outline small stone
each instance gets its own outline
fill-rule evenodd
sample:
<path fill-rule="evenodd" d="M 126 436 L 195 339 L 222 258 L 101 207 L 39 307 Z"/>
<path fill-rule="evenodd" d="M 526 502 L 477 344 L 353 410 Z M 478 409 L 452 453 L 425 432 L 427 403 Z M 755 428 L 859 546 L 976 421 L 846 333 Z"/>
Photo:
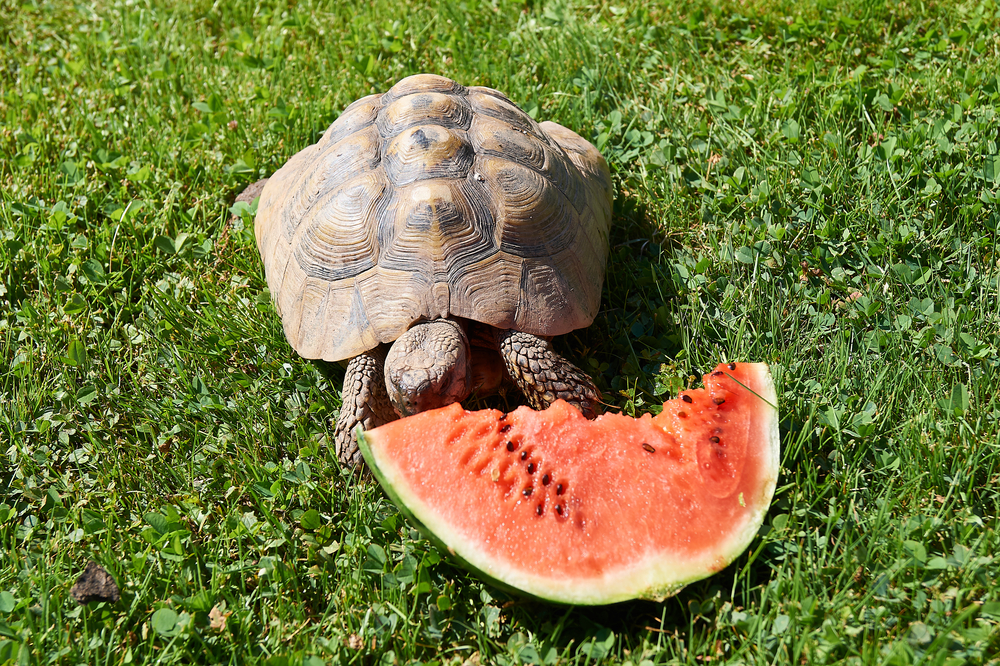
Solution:
<path fill-rule="evenodd" d="M 94 561 L 91 560 L 70 591 L 71 596 L 81 605 L 85 605 L 93 601 L 104 602 L 117 602 L 120 598 L 120 591 L 114 580 L 108 572 Z"/>

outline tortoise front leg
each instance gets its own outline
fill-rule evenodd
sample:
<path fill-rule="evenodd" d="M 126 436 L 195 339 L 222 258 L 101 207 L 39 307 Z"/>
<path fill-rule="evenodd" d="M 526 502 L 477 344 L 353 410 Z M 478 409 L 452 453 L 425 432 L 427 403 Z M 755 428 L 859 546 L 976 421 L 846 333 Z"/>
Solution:
<path fill-rule="evenodd" d="M 555 352 L 550 342 L 537 336 L 517 331 L 496 329 L 496 342 L 508 372 L 534 409 L 544 409 L 557 399 L 562 399 L 576 407 L 588 418 L 595 418 L 600 412 L 600 392 L 587 374 Z"/>
<path fill-rule="evenodd" d="M 383 370 L 386 352 L 385 347 L 379 347 L 352 358 L 348 363 L 342 393 L 342 405 L 336 422 L 334 440 L 336 454 L 341 463 L 348 466 L 361 465 L 363 460 L 355 435 L 355 427 L 360 424 L 366 430 L 374 428 L 398 418 L 390 403 L 384 383 Z"/>

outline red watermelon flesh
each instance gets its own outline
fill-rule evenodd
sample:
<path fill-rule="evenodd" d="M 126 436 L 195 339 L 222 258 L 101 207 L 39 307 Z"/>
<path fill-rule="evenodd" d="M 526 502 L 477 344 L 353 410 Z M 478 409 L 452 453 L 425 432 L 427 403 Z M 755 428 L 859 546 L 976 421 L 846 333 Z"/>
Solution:
<path fill-rule="evenodd" d="M 636 597 L 663 599 L 687 584 L 721 570 L 744 551 L 762 523 L 774 491 L 779 465 L 778 419 L 775 390 L 766 364 L 727 364 L 704 377 L 705 388 L 687 391 L 665 404 L 660 415 L 635 418 L 609 413 L 591 422 L 562 400 L 539 413 L 524 406 L 507 415 L 495 410 L 468 412 L 457 404 L 399 420 L 358 436 L 362 451 L 372 471 L 395 502 L 429 536 L 475 571 L 505 587 L 551 601 L 576 604 L 610 603 Z"/>

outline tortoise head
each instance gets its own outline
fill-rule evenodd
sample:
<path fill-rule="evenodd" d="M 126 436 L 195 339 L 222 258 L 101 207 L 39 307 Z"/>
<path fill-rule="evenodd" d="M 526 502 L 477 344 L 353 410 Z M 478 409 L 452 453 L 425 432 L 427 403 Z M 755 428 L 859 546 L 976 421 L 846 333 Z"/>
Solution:
<path fill-rule="evenodd" d="M 392 344 L 387 355 L 384 368 L 386 389 L 395 411 L 403 417 L 464 400 L 470 394 L 472 387 L 470 348 L 466 334 L 457 322 L 445 318 L 416 324 L 405 332 Z"/>

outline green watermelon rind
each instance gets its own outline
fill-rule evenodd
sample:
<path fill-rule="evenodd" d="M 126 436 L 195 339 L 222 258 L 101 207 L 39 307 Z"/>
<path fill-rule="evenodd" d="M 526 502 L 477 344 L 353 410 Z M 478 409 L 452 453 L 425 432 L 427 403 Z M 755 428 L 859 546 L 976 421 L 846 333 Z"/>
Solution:
<path fill-rule="evenodd" d="M 460 566 L 481 579 L 498 588 L 520 596 L 526 595 L 544 600 L 548 600 L 512 586 L 492 576 L 459 555 L 455 549 L 451 547 L 438 537 L 436 533 L 425 525 L 410 508 L 410 504 L 403 499 L 392 484 L 388 483 L 381 467 L 374 463 L 375 456 L 371 452 L 368 434 L 359 427 L 357 429 L 357 440 L 370 469 L 386 494 L 410 523 L 442 553 L 447 555 Z"/>
<path fill-rule="evenodd" d="M 435 512 L 415 496 L 406 496 L 400 491 L 407 486 L 378 455 L 377 435 L 358 428 L 356 440 L 371 471 L 389 497 L 412 524 L 442 552 L 448 554 L 461 566 L 498 588 L 520 595 L 560 604 L 577 605 L 602 605 L 638 598 L 659 601 L 676 594 L 687 585 L 710 576 L 726 567 L 747 549 L 763 523 L 775 490 L 780 464 L 780 447 L 776 393 L 771 375 L 765 364 L 752 364 L 757 378 L 749 384 L 765 405 L 759 413 L 763 416 L 757 423 L 759 442 L 766 447 L 761 474 L 760 497 L 743 499 L 752 510 L 748 512 L 742 526 L 733 530 L 714 552 L 706 553 L 693 561 L 681 562 L 663 555 L 654 556 L 603 579 L 554 579 L 513 569 L 502 571 L 499 563 L 480 556 L 454 526 L 435 519 Z"/>

